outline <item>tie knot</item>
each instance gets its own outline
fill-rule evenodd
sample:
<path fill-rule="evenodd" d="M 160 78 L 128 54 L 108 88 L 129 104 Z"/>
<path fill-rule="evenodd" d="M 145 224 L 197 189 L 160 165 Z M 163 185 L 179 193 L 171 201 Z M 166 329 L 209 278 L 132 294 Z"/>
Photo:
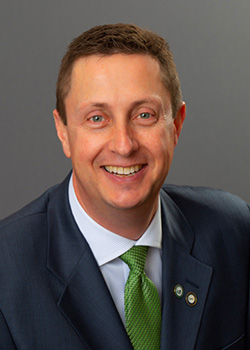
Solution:
<path fill-rule="evenodd" d="M 129 267 L 131 271 L 133 270 L 138 272 L 140 274 L 144 272 L 147 254 L 149 247 L 147 246 L 133 246 L 133 247 L 119 257 L 129 266 Z"/>

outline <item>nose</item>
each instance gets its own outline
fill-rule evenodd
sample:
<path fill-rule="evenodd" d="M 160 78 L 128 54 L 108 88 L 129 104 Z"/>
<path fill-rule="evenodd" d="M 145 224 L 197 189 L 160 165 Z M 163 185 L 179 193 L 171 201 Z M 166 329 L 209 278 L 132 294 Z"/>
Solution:
<path fill-rule="evenodd" d="M 131 126 L 126 124 L 127 125 L 120 125 L 114 126 L 112 136 L 110 142 L 110 150 L 118 155 L 122 157 L 129 157 L 132 153 L 138 149 L 138 142 L 136 139 L 135 133 L 132 127 Z"/>

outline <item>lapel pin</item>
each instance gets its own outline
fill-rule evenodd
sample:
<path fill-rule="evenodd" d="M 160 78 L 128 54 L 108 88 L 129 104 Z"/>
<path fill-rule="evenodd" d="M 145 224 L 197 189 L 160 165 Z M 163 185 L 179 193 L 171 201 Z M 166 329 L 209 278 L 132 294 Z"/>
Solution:
<path fill-rule="evenodd" d="M 182 286 L 183 285 L 177 284 L 174 289 L 174 293 L 177 298 L 182 298 L 184 293 L 184 290 Z"/>
<path fill-rule="evenodd" d="M 191 292 L 187 293 L 187 294 L 185 299 L 188 305 L 191 306 L 195 306 L 197 302 L 197 297 L 195 293 Z"/>

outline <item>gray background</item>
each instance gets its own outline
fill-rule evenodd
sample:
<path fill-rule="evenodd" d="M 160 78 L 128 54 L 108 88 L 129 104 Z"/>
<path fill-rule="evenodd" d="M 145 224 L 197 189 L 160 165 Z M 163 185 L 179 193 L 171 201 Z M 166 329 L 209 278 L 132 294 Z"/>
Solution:
<path fill-rule="evenodd" d="M 249 87 L 250 79 L 250 0 L 166 0 L 162 1 L 140 0 L 115 1 L 79 0 L 64 1 L 60 0 L 0 0 L 0 43 L 1 47 L 0 62 L 0 95 L 1 117 L 0 140 L 1 159 L 0 186 L 0 217 L 4 217 L 38 196 L 50 186 L 63 180 L 71 167 L 70 162 L 64 157 L 54 129 L 52 113 L 55 103 L 55 84 L 60 60 L 69 42 L 83 31 L 97 24 L 124 22 L 135 23 L 157 32 L 167 38 L 173 52 L 182 84 L 183 97 L 187 104 L 187 117 L 181 137 L 175 153 L 174 161 L 167 181 L 170 183 L 207 186 L 224 189 L 239 195 L 250 203 L 250 189 L 249 185 L 250 171 L 249 157 L 250 143 L 249 133 L 250 129 L 249 113 L 250 109 Z"/>

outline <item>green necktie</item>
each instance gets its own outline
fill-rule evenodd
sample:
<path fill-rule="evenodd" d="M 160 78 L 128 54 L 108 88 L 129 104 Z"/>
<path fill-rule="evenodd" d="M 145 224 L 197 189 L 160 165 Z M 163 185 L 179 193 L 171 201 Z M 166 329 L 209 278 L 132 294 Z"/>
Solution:
<path fill-rule="evenodd" d="M 125 287 L 124 297 L 125 309 L 125 316 L 126 328 L 128 335 L 135 350 L 160 350 L 161 323 L 161 306 L 159 296 L 156 288 L 152 281 L 147 277 L 144 271 L 147 254 L 149 247 L 143 246 L 135 246 L 119 257 L 129 266 L 130 272 Z"/>

